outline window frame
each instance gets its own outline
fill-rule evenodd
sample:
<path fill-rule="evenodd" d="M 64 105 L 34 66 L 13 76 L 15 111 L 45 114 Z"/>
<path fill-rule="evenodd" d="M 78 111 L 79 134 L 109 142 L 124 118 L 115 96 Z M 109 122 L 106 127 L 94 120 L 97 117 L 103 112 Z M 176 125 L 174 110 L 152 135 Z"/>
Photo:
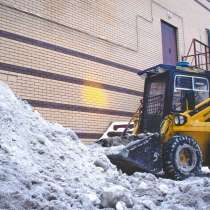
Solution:
<path fill-rule="evenodd" d="M 176 76 L 175 74 L 174 85 L 174 92 L 176 92 L 176 90 L 191 90 L 199 92 L 209 92 L 209 83 L 208 79 L 204 77 L 194 76 L 185 75 L 181 74 L 177 74 Z M 176 87 L 176 78 L 181 76 L 182 77 L 188 77 L 192 78 L 192 89 L 186 88 L 184 88 Z M 203 90 L 195 89 L 195 79 L 203 79 L 207 81 L 207 90 Z"/>

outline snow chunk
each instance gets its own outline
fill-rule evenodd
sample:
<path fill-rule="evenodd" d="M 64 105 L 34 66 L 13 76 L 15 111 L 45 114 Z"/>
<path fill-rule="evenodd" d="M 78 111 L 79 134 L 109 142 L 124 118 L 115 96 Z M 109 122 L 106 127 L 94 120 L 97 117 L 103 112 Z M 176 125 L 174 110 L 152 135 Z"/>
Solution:
<path fill-rule="evenodd" d="M 104 188 L 101 197 L 101 204 L 102 206 L 107 208 L 110 207 L 114 208 L 116 205 L 118 201 L 122 201 L 127 205 L 125 206 L 129 207 L 129 208 L 133 206 L 133 202 L 132 197 L 128 190 L 127 189 L 123 187 L 118 185 L 116 185 L 106 188 Z M 120 205 L 119 203 L 118 206 Z"/>
<path fill-rule="evenodd" d="M 116 205 L 116 210 L 125 210 L 127 208 L 126 205 L 123 201 L 118 201 Z"/>

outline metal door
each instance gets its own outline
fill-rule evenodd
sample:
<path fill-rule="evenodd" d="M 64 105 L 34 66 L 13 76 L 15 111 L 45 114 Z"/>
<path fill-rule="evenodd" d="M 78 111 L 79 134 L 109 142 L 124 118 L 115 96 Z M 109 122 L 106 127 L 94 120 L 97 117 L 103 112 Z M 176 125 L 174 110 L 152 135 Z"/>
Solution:
<path fill-rule="evenodd" d="M 163 60 L 163 64 L 176 65 L 177 61 L 177 44 L 176 31 L 177 31 L 176 27 L 173 26 L 163 21 L 161 21 L 162 40 Z"/>

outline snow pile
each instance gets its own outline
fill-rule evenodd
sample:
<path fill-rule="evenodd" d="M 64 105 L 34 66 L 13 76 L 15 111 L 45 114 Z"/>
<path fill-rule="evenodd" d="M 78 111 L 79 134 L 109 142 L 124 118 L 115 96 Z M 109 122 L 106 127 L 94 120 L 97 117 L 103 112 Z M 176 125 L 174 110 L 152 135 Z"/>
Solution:
<path fill-rule="evenodd" d="M 122 210 L 127 209 L 144 210 L 153 209 L 157 210 L 168 209 L 186 210 L 201 209 L 210 209 L 210 182 L 209 178 L 193 178 L 180 182 L 158 178 L 150 174 L 144 173 L 136 173 L 132 176 L 128 176 L 117 171 L 104 154 L 104 149 L 97 145 L 93 145 L 88 147 L 82 144 L 74 132 L 70 129 L 64 128 L 60 125 L 47 122 L 37 112 L 33 112 L 30 106 L 16 97 L 10 89 L 5 84 L 0 84 L 0 210 L 23 210 L 27 209 L 48 210 L 61 210 L 78 209 L 91 210 L 104 208 Z"/>

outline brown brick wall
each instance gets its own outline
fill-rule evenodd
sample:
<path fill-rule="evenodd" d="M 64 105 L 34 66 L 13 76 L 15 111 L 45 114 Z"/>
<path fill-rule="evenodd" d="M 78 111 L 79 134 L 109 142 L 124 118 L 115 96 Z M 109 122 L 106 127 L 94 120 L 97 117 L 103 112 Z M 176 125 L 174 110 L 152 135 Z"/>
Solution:
<path fill-rule="evenodd" d="M 10 85 L 15 92 L 23 98 L 33 101 L 35 108 L 39 111 L 48 119 L 72 128 L 85 140 L 90 142 L 102 133 L 111 121 L 128 120 L 132 112 L 136 110 L 143 91 L 143 80 L 136 75 L 137 69 L 144 69 L 162 62 L 162 50 L 160 20 L 164 20 L 178 28 L 178 44 L 179 58 L 186 53 L 193 37 L 207 43 L 206 28 L 210 28 L 210 12 L 193 0 L 185 1 L 184 6 L 182 0 L 172 1 L 160 0 L 156 1 L 148 0 L 116 0 L 112 1 L 74 0 L 69 1 L 65 0 L 58 1 L 40 0 L 0 0 L 0 79 Z"/>

